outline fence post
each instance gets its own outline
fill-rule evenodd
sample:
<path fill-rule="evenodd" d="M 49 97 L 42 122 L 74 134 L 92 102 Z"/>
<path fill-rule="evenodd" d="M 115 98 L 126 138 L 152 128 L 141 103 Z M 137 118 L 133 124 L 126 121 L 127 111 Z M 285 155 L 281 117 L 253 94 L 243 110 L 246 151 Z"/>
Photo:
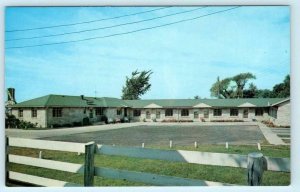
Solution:
<path fill-rule="evenodd" d="M 6 135 L 5 138 L 5 182 L 6 186 L 8 184 L 9 174 L 8 166 L 9 162 L 7 161 L 9 161 L 8 157 L 9 151 L 8 153 L 9 147 L 9 139 Z"/>
<path fill-rule="evenodd" d="M 264 168 L 264 161 L 263 154 L 254 152 L 255 153 L 252 153 L 248 154 L 248 161 L 247 165 L 248 173 L 248 185 L 251 186 L 258 186 L 262 183 L 262 179 Z"/>
<path fill-rule="evenodd" d="M 95 142 L 90 142 L 86 144 L 85 145 L 85 156 L 84 173 L 84 186 L 93 186 L 94 182 L 94 162 L 95 146 Z"/>

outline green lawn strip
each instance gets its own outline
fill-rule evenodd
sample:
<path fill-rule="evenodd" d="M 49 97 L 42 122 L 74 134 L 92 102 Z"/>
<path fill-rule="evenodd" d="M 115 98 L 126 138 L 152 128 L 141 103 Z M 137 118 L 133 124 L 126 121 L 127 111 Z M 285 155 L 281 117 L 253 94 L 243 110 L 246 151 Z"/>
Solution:
<path fill-rule="evenodd" d="M 264 154 L 264 156 L 274 157 L 289 158 L 290 156 L 290 146 L 286 146 L 282 145 L 278 146 L 261 146 L 261 151 L 258 150 L 257 145 L 229 145 L 228 149 L 225 148 L 225 145 L 200 145 L 196 148 L 192 146 L 175 146 L 171 149 L 169 147 L 161 146 L 145 146 L 148 148 L 159 149 L 172 150 L 182 150 L 197 151 L 206 152 L 227 153 L 234 154 L 247 155 L 253 152 L 259 152 Z"/>
<path fill-rule="evenodd" d="M 156 160 L 142 159 L 118 156 L 96 155 L 95 162 L 95 166 L 100 167 L 108 167 L 116 169 L 122 169 L 134 171 L 146 172 L 164 175 L 174 176 L 195 179 L 243 185 L 246 185 L 246 169 L 220 166 L 216 166 L 202 165 Z M 83 164 L 84 160 L 84 154 L 78 156 L 77 153 L 73 153 L 53 151 L 43 150 L 43 158 L 51 160 L 55 160 Z M 266 171 L 264 175 L 263 185 L 289 185 L 290 173 L 274 172 Z M 116 186 L 139 185 L 144 185 L 140 183 L 113 180 L 100 178 L 99 185 L 104 186 Z M 10 154 L 27 155 L 25 156 L 37 157 L 40 150 L 16 148 L 15 147 L 10 149 Z M 46 174 L 45 177 L 48 177 L 48 172 L 48 171 L 40 173 Z M 69 178 L 66 174 L 62 179 Z M 74 183 L 73 179 L 69 181 Z M 281 151 L 278 149 L 277 154 Z M 49 176 L 53 176 L 50 172 Z M 12 166 L 18 169 L 19 167 Z M 57 179 L 57 176 L 52 179 Z M 35 175 L 35 168 L 33 171 Z M 26 167 L 21 165 L 17 166 Z M 74 177 L 75 180 L 78 177 Z M 70 173 L 62 172 L 68 174 Z"/>
<path fill-rule="evenodd" d="M 42 168 L 31 166 L 27 166 L 18 164 L 10 163 L 9 166 L 9 170 L 21 173 L 38 176 L 46 178 L 75 183 L 82 185 L 83 185 L 83 174 L 77 174 L 71 173 L 55 170 Z M 142 186 L 146 185 L 146 184 L 135 182 L 126 181 L 126 180 L 109 179 L 96 176 L 98 177 L 94 177 L 94 185 L 97 186 Z"/>

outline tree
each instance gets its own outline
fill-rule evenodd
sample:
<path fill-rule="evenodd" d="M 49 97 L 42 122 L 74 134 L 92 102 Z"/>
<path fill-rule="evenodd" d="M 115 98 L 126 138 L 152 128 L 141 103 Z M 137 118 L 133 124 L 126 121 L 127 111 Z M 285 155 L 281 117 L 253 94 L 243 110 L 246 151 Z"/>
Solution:
<path fill-rule="evenodd" d="M 227 78 L 220 81 L 219 79 L 213 84 L 210 90 L 211 94 L 211 96 L 219 98 L 231 98 L 233 94 L 232 88 L 231 86 L 231 90 L 229 86 L 231 81 L 231 78 Z"/>
<path fill-rule="evenodd" d="M 232 76 L 232 80 L 236 83 L 237 87 L 236 92 L 236 97 L 241 98 L 245 97 L 243 95 L 245 86 L 248 80 L 257 78 L 251 73 L 241 73 L 237 75 L 233 77 Z"/>
<path fill-rule="evenodd" d="M 201 99 L 200 96 L 196 95 L 195 97 L 194 95 L 194 99 Z"/>
<path fill-rule="evenodd" d="M 282 98 L 289 97 L 290 95 L 290 75 L 287 75 L 284 80 L 283 83 L 276 84 L 273 88 L 273 96 L 278 98 Z"/>
<path fill-rule="evenodd" d="M 243 93 L 243 97 L 246 98 L 255 98 L 258 92 L 258 90 L 256 86 L 252 83 L 250 83 L 249 86 L 249 88 L 244 90 Z"/>
<path fill-rule="evenodd" d="M 211 92 L 211 96 L 219 98 L 243 98 L 244 96 L 244 89 L 247 82 L 251 79 L 255 79 L 256 77 L 251 73 L 241 73 L 237 75 L 234 75 L 236 76 L 226 78 L 220 81 L 218 76 L 217 81 L 212 86 L 210 90 Z"/>
<path fill-rule="evenodd" d="M 137 70 L 133 72 L 132 73 L 130 78 L 126 76 L 126 82 L 122 89 L 122 99 L 132 100 L 136 99 L 140 99 L 140 96 L 144 94 L 149 90 L 150 90 L 151 84 L 149 83 L 150 77 L 150 76 L 153 72 L 151 70 L 147 71 L 142 71 L 140 72 Z"/>
<path fill-rule="evenodd" d="M 257 91 L 255 95 L 255 98 L 274 98 L 274 95 L 272 91 L 268 89 L 261 89 L 257 90 Z"/>

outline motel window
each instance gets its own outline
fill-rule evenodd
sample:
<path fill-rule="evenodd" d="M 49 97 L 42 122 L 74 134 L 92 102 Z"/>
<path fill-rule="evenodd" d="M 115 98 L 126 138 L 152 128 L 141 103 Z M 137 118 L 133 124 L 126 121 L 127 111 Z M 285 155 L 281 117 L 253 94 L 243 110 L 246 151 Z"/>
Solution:
<path fill-rule="evenodd" d="M 133 116 L 137 117 L 141 115 L 141 110 L 139 110 L 135 109 L 133 112 Z"/>
<path fill-rule="evenodd" d="M 24 110 L 20 109 L 18 111 L 18 117 L 23 117 L 23 111 Z"/>
<path fill-rule="evenodd" d="M 122 113 L 122 109 L 117 109 L 117 115 L 121 115 Z"/>
<path fill-rule="evenodd" d="M 208 109 L 204 109 L 204 118 L 208 118 L 209 116 L 209 110 Z"/>
<path fill-rule="evenodd" d="M 222 116 L 222 109 L 214 109 L 213 114 L 215 116 Z"/>
<path fill-rule="evenodd" d="M 149 119 L 151 118 L 151 114 L 150 111 L 146 111 L 146 118 Z"/>
<path fill-rule="evenodd" d="M 276 119 L 277 117 L 277 108 L 271 108 L 270 111 L 270 116 Z"/>
<path fill-rule="evenodd" d="M 181 112 L 181 116 L 189 116 L 189 110 L 187 109 L 182 109 Z"/>
<path fill-rule="evenodd" d="M 89 118 L 93 118 L 94 114 L 93 113 L 93 109 L 90 109 L 89 112 Z"/>
<path fill-rule="evenodd" d="M 62 108 L 53 108 L 52 115 L 54 117 L 62 117 Z"/>
<path fill-rule="evenodd" d="M 96 108 L 96 115 L 104 115 L 104 108 Z"/>
<path fill-rule="evenodd" d="M 230 109 L 230 116 L 238 116 L 238 112 L 239 114 L 238 110 L 239 109 Z"/>
<path fill-rule="evenodd" d="M 262 108 L 259 108 L 255 109 L 255 116 L 263 116 L 263 109 Z"/>
<path fill-rule="evenodd" d="M 173 116 L 173 109 L 166 109 L 165 114 L 165 116 Z"/>
<path fill-rule="evenodd" d="M 156 119 L 160 119 L 160 111 L 156 111 Z"/>
<path fill-rule="evenodd" d="M 31 109 L 31 117 L 37 117 L 37 109 Z"/>
<path fill-rule="evenodd" d="M 198 119 L 199 117 L 199 112 L 198 111 L 194 111 L 194 119 Z"/>

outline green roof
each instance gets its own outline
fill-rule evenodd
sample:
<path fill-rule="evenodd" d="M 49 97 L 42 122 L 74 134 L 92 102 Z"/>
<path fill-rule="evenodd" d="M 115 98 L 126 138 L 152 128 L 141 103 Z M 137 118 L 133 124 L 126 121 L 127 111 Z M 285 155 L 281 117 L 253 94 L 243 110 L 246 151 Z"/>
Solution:
<path fill-rule="evenodd" d="M 123 101 L 123 100 L 115 98 L 105 97 L 100 98 L 98 97 L 86 97 L 76 96 L 56 95 L 49 95 L 45 96 L 26 101 L 14 105 L 11 107 L 94 107 L 123 107 L 129 105 Z"/>
<path fill-rule="evenodd" d="M 266 107 L 286 99 L 287 98 L 245 98 L 241 99 L 166 99 L 144 100 L 125 100 L 131 107 L 136 108 L 143 108 L 146 106 L 150 104 L 155 104 L 161 106 L 165 108 L 172 107 L 192 107 L 201 103 L 213 107 L 237 107 L 243 104 L 248 103 L 249 103 L 258 107 Z"/>
<path fill-rule="evenodd" d="M 15 108 L 20 107 L 94 107 L 125 107 L 140 108 L 144 108 L 148 105 L 153 104 L 158 105 L 165 108 L 173 108 L 180 107 L 178 108 L 188 107 L 192 107 L 196 105 L 201 104 L 208 105 L 212 107 L 237 107 L 245 103 L 249 103 L 258 107 L 266 107 L 279 102 L 286 100 L 286 98 L 254 98 L 232 99 L 163 99 L 141 100 L 122 100 L 117 98 L 105 97 L 85 97 L 77 96 L 55 95 L 48 95 L 46 96 L 40 97 L 19 103 L 11 106 Z"/>

